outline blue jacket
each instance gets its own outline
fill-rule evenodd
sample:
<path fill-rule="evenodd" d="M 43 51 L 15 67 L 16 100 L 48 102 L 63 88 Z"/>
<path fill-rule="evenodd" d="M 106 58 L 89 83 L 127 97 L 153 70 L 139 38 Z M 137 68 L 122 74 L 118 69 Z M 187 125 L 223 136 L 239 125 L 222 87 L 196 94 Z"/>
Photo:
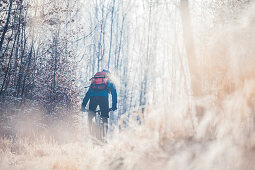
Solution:
<path fill-rule="evenodd" d="M 82 107 L 84 107 L 85 108 L 91 96 L 103 96 L 107 98 L 108 100 L 108 91 L 106 90 L 96 91 L 92 88 L 90 86 L 86 94 L 85 95 L 85 96 L 82 103 Z M 115 85 L 110 81 L 112 80 L 108 80 L 107 86 L 111 93 L 112 97 L 112 106 L 117 105 L 117 94 Z"/>

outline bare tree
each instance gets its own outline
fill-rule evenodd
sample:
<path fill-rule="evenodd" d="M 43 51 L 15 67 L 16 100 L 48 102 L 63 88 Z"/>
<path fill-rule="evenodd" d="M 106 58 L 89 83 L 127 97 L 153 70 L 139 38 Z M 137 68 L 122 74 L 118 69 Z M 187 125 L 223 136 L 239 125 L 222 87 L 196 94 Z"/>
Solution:
<path fill-rule="evenodd" d="M 186 54 L 188 57 L 189 68 L 191 77 L 191 82 L 192 92 L 194 96 L 196 96 L 200 94 L 200 90 L 201 90 L 199 75 L 197 72 L 197 66 L 198 68 L 197 61 L 195 51 L 194 43 L 192 26 L 191 21 L 189 6 L 189 1 L 187 0 L 181 0 L 180 2 L 182 25 L 183 31 L 183 35 L 184 43 L 186 51 Z"/>

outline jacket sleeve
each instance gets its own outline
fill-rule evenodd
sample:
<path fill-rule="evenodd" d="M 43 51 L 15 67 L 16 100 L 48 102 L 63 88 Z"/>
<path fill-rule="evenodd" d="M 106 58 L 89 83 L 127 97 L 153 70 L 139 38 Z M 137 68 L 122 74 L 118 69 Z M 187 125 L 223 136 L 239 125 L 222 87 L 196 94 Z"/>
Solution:
<path fill-rule="evenodd" d="M 112 97 L 112 105 L 114 106 L 115 105 L 116 107 L 117 103 L 117 94 L 115 85 L 110 81 L 109 84 L 109 89 L 111 93 Z"/>
<path fill-rule="evenodd" d="M 85 96 L 82 103 L 82 107 L 85 108 L 91 95 L 91 88 L 89 88 L 86 94 L 85 95 Z"/>

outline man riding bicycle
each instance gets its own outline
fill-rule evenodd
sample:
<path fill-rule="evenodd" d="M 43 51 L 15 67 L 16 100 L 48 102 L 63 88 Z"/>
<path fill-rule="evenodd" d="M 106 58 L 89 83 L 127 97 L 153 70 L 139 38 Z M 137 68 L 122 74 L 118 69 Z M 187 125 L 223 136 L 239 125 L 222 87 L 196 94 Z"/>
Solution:
<path fill-rule="evenodd" d="M 96 115 L 96 109 L 99 104 L 99 108 L 101 111 L 101 117 L 104 125 L 106 125 L 106 131 L 108 128 L 109 108 L 108 93 L 111 93 L 112 97 L 112 109 L 113 111 L 117 110 L 117 95 L 116 88 L 113 82 L 109 78 L 110 72 L 106 70 L 101 71 L 103 72 L 97 72 L 91 79 L 91 84 L 83 100 L 82 104 L 81 111 L 86 111 L 85 107 L 90 99 L 89 105 L 88 120 L 89 129 L 90 128 L 92 124 L 92 120 Z"/>

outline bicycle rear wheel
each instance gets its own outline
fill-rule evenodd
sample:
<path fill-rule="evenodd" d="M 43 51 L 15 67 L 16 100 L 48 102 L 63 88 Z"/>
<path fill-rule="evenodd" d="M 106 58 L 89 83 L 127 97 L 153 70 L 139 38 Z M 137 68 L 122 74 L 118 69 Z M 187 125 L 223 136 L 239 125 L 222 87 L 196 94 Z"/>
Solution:
<path fill-rule="evenodd" d="M 100 122 L 99 133 L 100 136 L 100 140 L 105 142 L 106 140 L 105 139 L 107 135 L 108 126 L 108 122 L 106 121 L 108 119 L 106 118 L 101 118 Z M 105 120 L 102 119 L 107 119 Z"/>

